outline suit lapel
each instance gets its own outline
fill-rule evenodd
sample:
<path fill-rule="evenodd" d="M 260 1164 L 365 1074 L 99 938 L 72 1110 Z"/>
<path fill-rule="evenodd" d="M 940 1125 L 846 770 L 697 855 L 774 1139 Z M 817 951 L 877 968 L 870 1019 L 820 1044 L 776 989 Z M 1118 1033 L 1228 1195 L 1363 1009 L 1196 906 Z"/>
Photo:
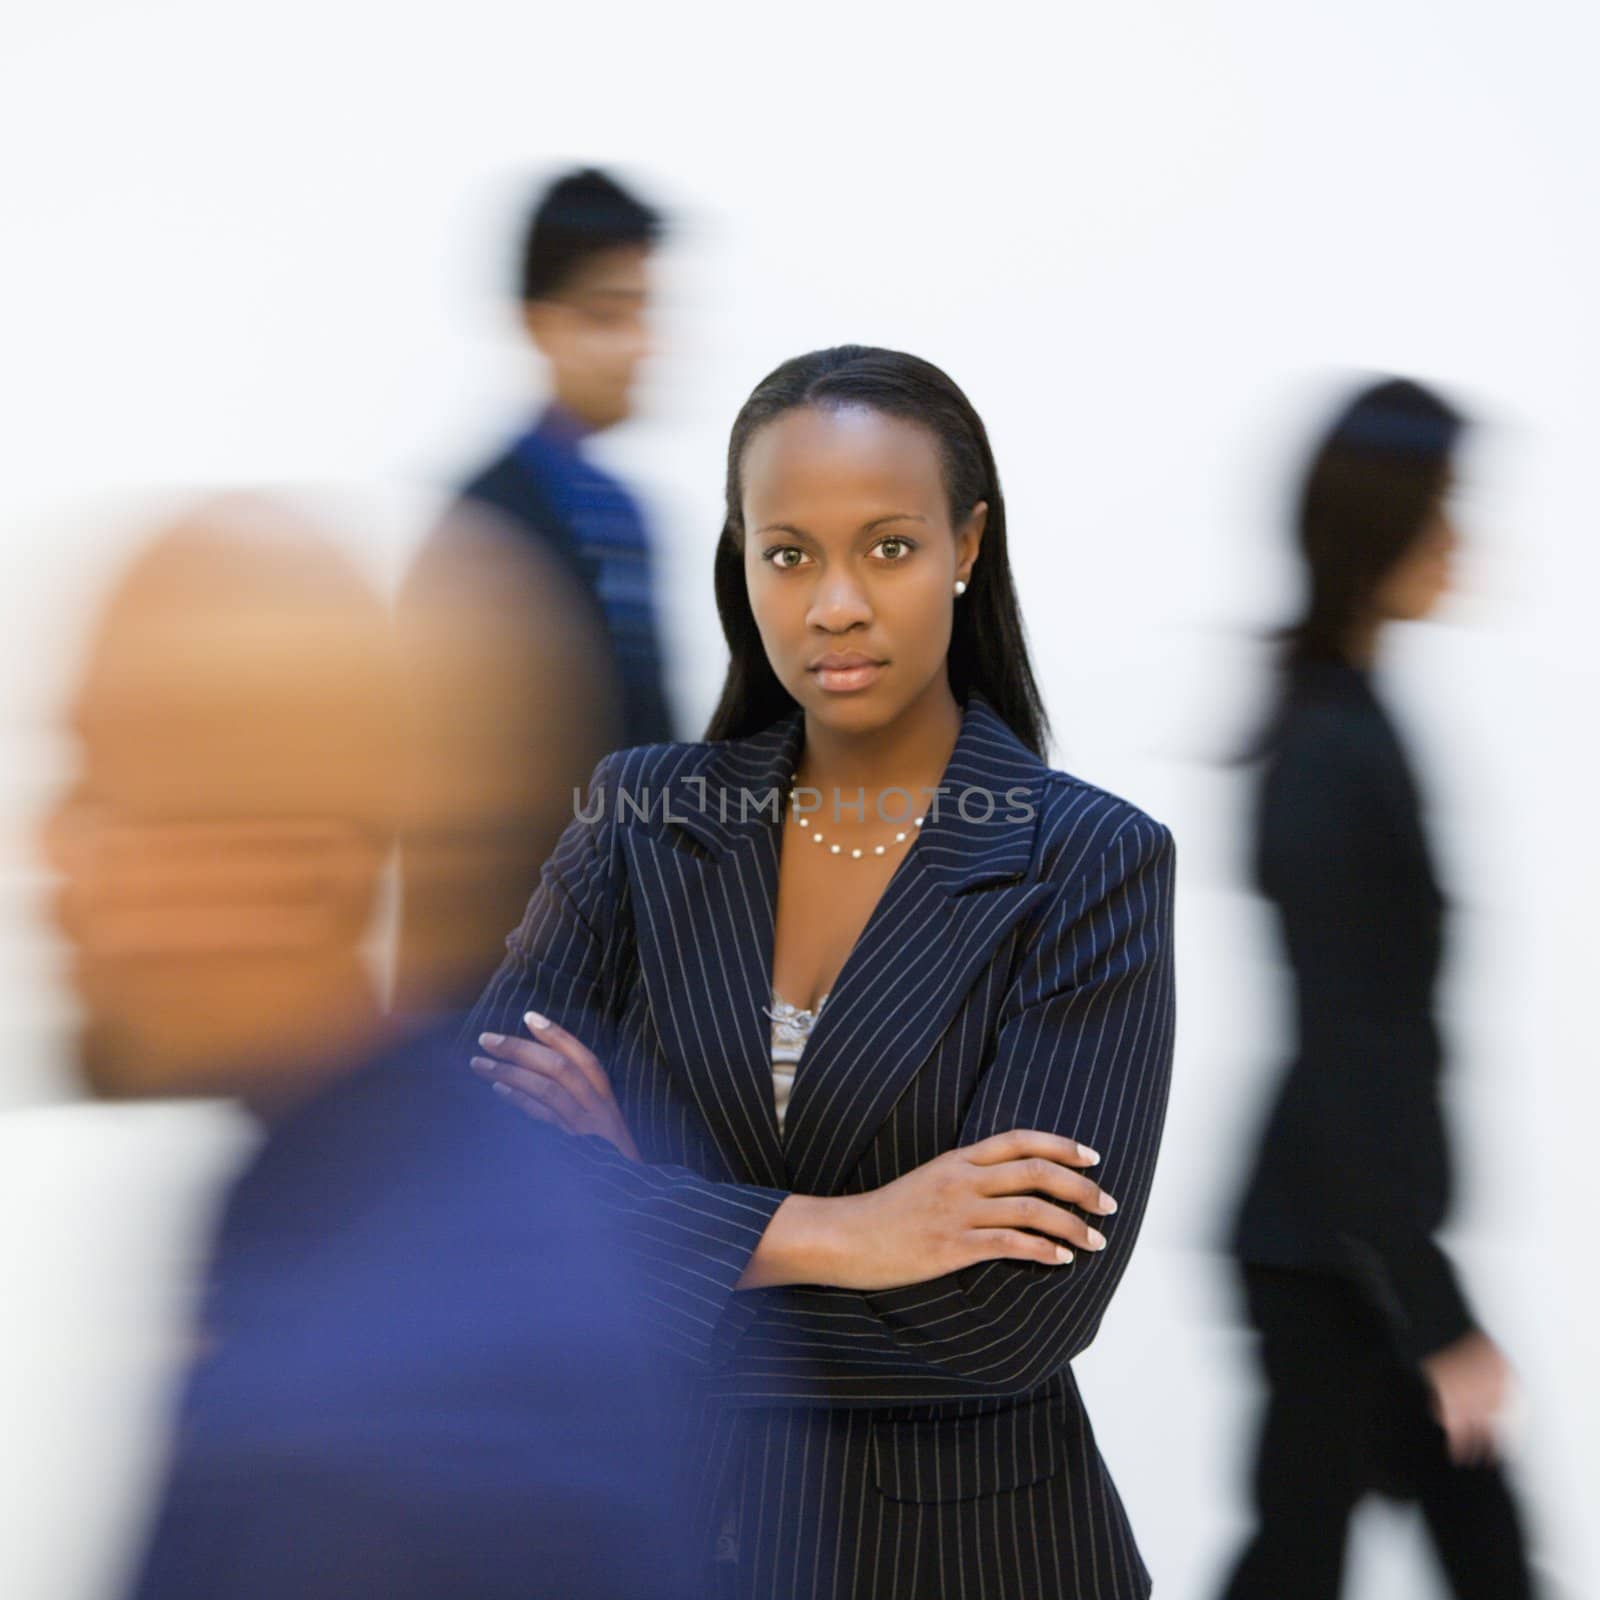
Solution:
<path fill-rule="evenodd" d="M 730 1171 L 738 1181 L 788 1188 L 774 1101 L 767 1007 L 774 942 L 778 836 L 771 805 L 783 803 L 803 738 L 803 714 L 797 709 L 756 736 L 703 748 L 706 758 L 667 778 L 663 796 L 648 796 L 660 812 L 662 827 L 623 827 L 622 837 L 635 890 L 638 951 L 647 996 L 669 1064 L 687 1084 Z"/>
<path fill-rule="evenodd" d="M 973 692 L 942 785 L 947 791 L 895 871 L 815 1021 L 798 1065 L 785 1123 L 785 1150 L 792 1187 L 804 1193 L 842 1193 L 863 1152 L 932 1051 L 1005 935 L 1052 891 L 1028 876 L 1047 766 L 1024 747 L 985 699 Z M 993 815 L 985 821 L 986 796 L 993 798 Z"/>
<path fill-rule="evenodd" d="M 750 738 L 706 746 L 662 782 L 663 795 L 645 796 L 661 825 L 622 827 L 621 835 L 636 893 L 638 950 L 647 997 L 669 1062 L 686 1082 L 725 1161 L 737 1180 L 819 1194 L 846 1189 L 853 1165 L 929 1054 L 1005 934 L 1050 891 L 1028 877 L 1047 766 L 1023 746 L 981 694 L 972 692 L 943 782 L 946 792 L 896 869 L 819 1013 L 797 1069 L 783 1136 L 774 1109 L 769 1017 L 781 829 L 771 805 L 785 801 L 804 740 L 799 708 Z"/>

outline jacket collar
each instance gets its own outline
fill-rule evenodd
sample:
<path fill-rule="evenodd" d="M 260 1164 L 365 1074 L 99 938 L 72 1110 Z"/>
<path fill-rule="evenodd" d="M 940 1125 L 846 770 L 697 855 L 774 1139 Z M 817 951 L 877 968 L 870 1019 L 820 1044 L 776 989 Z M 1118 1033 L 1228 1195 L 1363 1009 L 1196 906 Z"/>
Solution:
<path fill-rule="evenodd" d="M 937 795 L 910 795 L 906 807 L 912 814 L 928 805 L 919 845 L 923 863 L 950 893 L 1024 874 L 1032 859 L 1038 810 L 1050 768 L 1021 741 L 980 690 L 970 690 L 958 734 Z M 804 743 L 804 713 L 798 706 L 765 729 L 748 737 L 709 744 L 704 762 L 672 779 L 663 811 L 664 822 L 687 833 L 716 856 L 749 842 L 765 829 L 774 829 L 783 814 Z"/>
<path fill-rule="evenodd" d="M 727 1170 L 737 1180 L 822 1194 L 844 1192 L 877 1130 L 933 1051 L 980 975 L 1016 925 L 1053 892 L 1029 872 L 1049 768 L 1023 745 L 985 698 L 973 692 L 943 778 L 944 795 L 899 863 L 832 986 L 807 1042 L 781 1134 L 774 1109 L 768 1020 L 782 828 L 779 818 L 804 740 L 799 708 L 754 736 L 700 747 L 707 756 L 670 783 L 659 826 L 620 830 L 638 896 L 638 953 L 644 985 L 667 1057 L 693 1096 Z M 818 871 L 850 870 L 829 860 Z M 752 795 L 741 816 L 740 789 Z M 758 810 L 768 790 L 777 800 Z"/>

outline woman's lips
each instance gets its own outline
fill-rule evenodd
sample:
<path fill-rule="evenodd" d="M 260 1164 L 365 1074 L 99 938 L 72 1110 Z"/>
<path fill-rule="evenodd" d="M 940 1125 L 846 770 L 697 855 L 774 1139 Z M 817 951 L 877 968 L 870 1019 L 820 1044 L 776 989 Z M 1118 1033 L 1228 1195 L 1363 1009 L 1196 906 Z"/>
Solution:
<path fill-rule="evenodd" d="M 840 693 L 857 691 L 866 687 L 875 681 L 883 669 L 883 663 L 862 663 L 849 666 L 839 667 L 819 666 L 813 670 L 819 685 L 828 692 Z"/>

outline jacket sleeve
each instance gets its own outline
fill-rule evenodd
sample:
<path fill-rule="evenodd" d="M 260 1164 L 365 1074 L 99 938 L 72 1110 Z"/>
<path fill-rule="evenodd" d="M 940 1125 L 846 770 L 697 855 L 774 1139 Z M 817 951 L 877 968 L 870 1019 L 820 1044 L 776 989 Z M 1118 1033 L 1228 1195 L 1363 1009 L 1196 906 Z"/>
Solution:
<path fill-rule="evenodd" d="M 1397 947 L 1415 923 L 1422 840 L 1409 787 L 1400 789 L 1387 751 L 1345 727 L 1319 727 L 1285 751 L 1263 805 L 1263 843 L 1290 942 L 1303 1019 L 1300 1047 L 1309 1100 L 1295 1120 L 1296 1187 L 1329 1235 L 1342 1241 L 1354 1267 L 1387 1310 L 1406 1351 L 1418 1360 L 1469 1332 L 1475 1323 L 1453 1266 L 1435 1238 L 1433 1207 L 1448 1168 L 1445 1135 L 1437 1094 L 1437 1038 L 1432 1015 L 1411 1004 L 1391 965 L 1410 953 Z"/>
<path fill-rule="evenodd" d="M 616 794 L 626 750 L 607 755 L 595 768 L 582 812 L 569 823 L 544 868 L 520 926 L 507 939 L 507 955 L 463 1028 L 463 1044 L 470 1048 L 483 1030 L 519 1036 L 525 1011 L 536 1008 L 588 1043 L 604 1061 L 606 974 L 633 959 L 625 920 L 615 914 L 624 889 L 616 842 Z M 630 1162 L 603 1138 L 585 1137 L 572 1141 L 581 1158 L 592 1165 L 600 1191 L 615 1207 L 642 1278 L 642 1291 L 670 1348 L 694 1366 L 710 1360 L 718 1338 L 734 1338 L 756 1311 L 748 1293 L 734 1293 L 737 1282 L 787 1191 L 714 1181 L 682 1166 Z"/>
<path fill-rule="evenodd" d="M 1079 1250 L 1070 1266 L 994 1259 L 908 1288 L 866 1293 L 826 1288 L 786 1287 L 751 1292 L 762 1302 L 758 1316 L 726 1350 L 719 1389 L 740 1403 L 866 1405 L 1029 1392 L 1089 1346 L 1134 1247 L 1148 1200 L 1168 1098 L 1174 1037 L 1173 842 L 1165 826 L 1131 810 L 1088 872 L 1076 872 L 1041 922 L 1004 1001 L 990 1054 L 960 1134 L 961 1147 L 1015 1128 L 1037 1129 L 1080 1139 L 1103 1157 L 1093 1174 L 1120 1202 L 1116 1214 L 1095 1220 L 1108 1242 L 1098 1254 Z"/>

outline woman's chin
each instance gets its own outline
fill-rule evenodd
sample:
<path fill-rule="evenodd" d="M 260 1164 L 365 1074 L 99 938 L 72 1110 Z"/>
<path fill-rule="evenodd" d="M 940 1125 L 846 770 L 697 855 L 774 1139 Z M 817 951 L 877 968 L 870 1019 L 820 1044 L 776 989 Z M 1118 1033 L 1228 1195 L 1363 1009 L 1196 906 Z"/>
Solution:
<path fill-rule="evenodd" d="M 865 688 L 846 693 L 831 692 L 812 684 L 800 702 L 814 725 L 857 733 L 889 725 L 900 711 L 899 703 L 880 680 Z"/>

